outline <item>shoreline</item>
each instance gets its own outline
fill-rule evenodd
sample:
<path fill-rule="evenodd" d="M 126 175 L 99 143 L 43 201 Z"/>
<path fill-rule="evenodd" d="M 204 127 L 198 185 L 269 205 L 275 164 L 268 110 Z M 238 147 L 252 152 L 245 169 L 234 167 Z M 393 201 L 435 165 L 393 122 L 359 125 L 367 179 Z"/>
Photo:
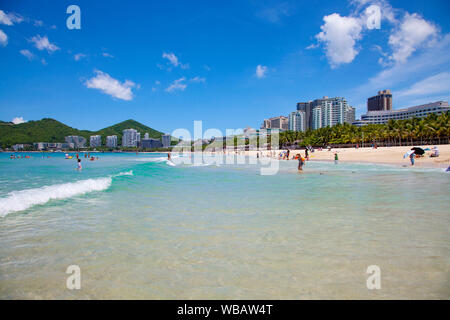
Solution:
<path fill-rule="evenodd" d="M 440 153 L 439 157 L 433 158 L 429 157 L 431 151 L 426 151 L 424 156 L 415 159 L 415 165 L 411 167 L 409 158 L 403 158 L 403 155 L 413 147 L 409 146 L 383 147 L 373 148 L 369 147 L 361 148 L 333 148 L 329 152 L 326 148 L 321 151 L 317 149 L 313 152 L 309 152 L 310 158 L 308 161 L 317 162 L 334 162 L 334 153 L 338 153 L 339 163 L 357 163 L 391 165 L 403 167 L 434 168 L 440 168 L 447 169 L 450 165 L 450 144 L 444 145 L 437 145 Z M 1 151 L 0 153 L 5 153 L 9 154 L 18 153 L 60 154 L 87 153 L 99 154 L 104 153 L 114 153 L 112 152 L 90 151 L 78 151 L 57 152 L 45 151 Z M 238 155 L 257 157 L 257 153 L 261 154 L 262 158 L 266 158 L 271 153 L 275 153 L 277 159 L 280 152 L 288 151 L 286 149 L 267 151 L 265 150 L 259 151 L 255 150 L 245 151 L 238 151 Z M 148 152 L 125 152 L 116 152 L 119 154 L 167 154 L 167 151 L 156 152 L 152 151 Z M 304 158 L 305 154 L 305 149 L 290 149 L 290 156 L 300 153 Z M 434 147 L 431 145 L 417 146 L 425 149 Z M 235 154 L 235 151 L 228 151 L 224 154 L 231 155 Z M 209 151 L 203 151 L 208 154 L 213 154 Z M 184 153 L 196 153 L 188 151 Z M 219 154 L 223 154 L 223 152 L 215 152 Z"/>

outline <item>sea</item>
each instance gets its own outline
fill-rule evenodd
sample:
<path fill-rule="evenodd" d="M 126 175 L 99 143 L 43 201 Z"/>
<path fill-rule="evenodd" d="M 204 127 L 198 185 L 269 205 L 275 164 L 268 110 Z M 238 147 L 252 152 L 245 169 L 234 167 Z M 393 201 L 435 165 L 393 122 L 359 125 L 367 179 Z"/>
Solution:
<path fill-rule="evenodd" d="M 90 161 L 80 152 L 82 170 L 77 170 L 76 154 L 71 152 L 72 159 L 67 159 L 64 153 L 20 153 L 21 159 L 10 159 L 10 153 L 0 153 L 0 299 L 450 299 L 450 174 L 440 169 L 367 164 L 308 161 L 300 174 L 297 169 L 297 161 L 275 161 L 276 174 L 262 174 L 263 159 L 228 154 L 227 161 L 207 162 L 207 156 L 194 162 L 190 155 L 172 154 L 172 163 L 164 153 L 92 153 L 98 160 Z M 77 267 L 79 288 L 68 285 L 73 279 L 73 266 Z"/>

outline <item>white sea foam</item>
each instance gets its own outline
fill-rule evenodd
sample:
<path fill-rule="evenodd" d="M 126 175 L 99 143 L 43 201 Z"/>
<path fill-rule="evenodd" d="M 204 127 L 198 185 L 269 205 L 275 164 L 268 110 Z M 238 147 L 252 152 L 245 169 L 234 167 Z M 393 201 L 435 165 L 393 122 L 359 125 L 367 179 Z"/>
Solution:
<path fill-rule="evenodd" d="M 131 169 L 130 171 L 118 173 L 118 174 L 112 176 L 112 177 L 125 176 L 133 176 L 133 172 Z"/>
<path fill-rule="evenodd" d="M 143 158 L 133 159 L 134 161 L 143 162 L 163 162 L 167 160 L 167 157 L 159 157 L 155 158 Z"/>
<path fill-rule="evenodd" d="M 51 200 L 63 199 L 96 191 L 101 191 L 109 188 L 112 182 L 112 177 L 105 177 L 107 178 L 88 179 L 69 183 L 46 186 L 42 187 L 10 192 L 6 197 L 0 198 L 0 217 L 3 217 L 10 213 L 25 210 L 35 205 L 44 204 Z"/>

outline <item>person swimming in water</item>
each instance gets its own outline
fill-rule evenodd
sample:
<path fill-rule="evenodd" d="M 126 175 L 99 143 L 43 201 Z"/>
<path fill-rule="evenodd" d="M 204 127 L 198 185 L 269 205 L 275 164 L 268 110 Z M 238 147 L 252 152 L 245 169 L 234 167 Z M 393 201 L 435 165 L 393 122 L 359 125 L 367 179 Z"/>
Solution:
<path fill-rule="evenodd" d="M 82 170 L 81 159 L 79 159 L 77 160 L 78 164 L 77 170 L 78 168 L 78 170 Z"/>

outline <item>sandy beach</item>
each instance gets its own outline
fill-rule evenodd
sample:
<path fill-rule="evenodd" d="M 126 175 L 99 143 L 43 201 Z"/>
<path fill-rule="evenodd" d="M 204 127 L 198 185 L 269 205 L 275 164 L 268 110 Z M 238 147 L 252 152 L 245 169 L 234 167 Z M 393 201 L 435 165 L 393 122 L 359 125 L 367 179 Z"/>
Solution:
<path fill-rule="evenodd" d="M 369 147 L 354 149 L 356 148 L 332 148 L 330 152 L 326 149 L 320 151 L 316 148 L 314 153 L 310 153 L 310 161 L 334 161 L 334 155 L 337 151 L 340 162 L 348 162 L 371 163 L 388 164 L 406 166 L 410 166 L 410 162 L 409 158 L 403 158 L 403 155 L 413 147 L 409 146 L 402 146 L 400 147 L 379 147 L 376 149 Z M 445 145 L 437 145 L 440 153 L 440 156 L 436 158 L 429 157 L 431 151 L 426 151 L 426 154 L 422 157 L 415 159 L 415 167 L 432 167 L 447 168 L 450 164 L 450 144 Z M 305 149 L 302 150 L 290 150 L 291 155 L 299 152 L 305 157 Z M 424 149 L 429 148 L 431 149 L 433 146 L 428 145 L 424 146 L 416 146 Z M 256 155 L 256 151 L 248 151 L 249 155 Z M 263 151 L 263 154 L 268 153 Z"/>

